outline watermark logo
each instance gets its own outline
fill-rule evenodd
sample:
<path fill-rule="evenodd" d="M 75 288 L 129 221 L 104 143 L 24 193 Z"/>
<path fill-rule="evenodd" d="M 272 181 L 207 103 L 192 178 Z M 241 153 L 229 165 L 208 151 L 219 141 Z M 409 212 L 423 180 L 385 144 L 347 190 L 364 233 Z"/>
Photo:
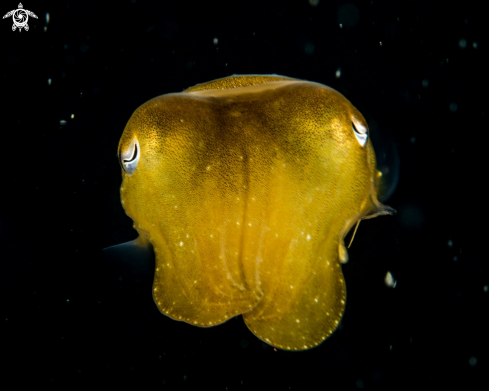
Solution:
<path fill-rule="evenodd" d="M 18 28 L 20 32 L 23 28 L 27 31 L 30 29 L 27 23 L 29 16 L 33 17 L 37 19 L 38 17 L 32 12 L 28 10 L 24 9 L 22 3 L 19 3 L 18 8 L 9 12 L 3 16 L 3 19 L 8 18 L 6 17 L 12 16 L 13 21 L 12 30 L 14 31 Z"/>

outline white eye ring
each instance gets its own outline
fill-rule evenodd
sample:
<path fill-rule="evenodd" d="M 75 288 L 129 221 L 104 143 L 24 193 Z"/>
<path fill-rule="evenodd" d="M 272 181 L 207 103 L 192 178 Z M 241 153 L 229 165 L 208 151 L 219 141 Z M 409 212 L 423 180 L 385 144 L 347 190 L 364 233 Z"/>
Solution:
<path fill-rule="evenodd" d="M 140 147 L 137 139 L 134 139 L 125 151 L 121 151 L 120 155 L 120 159 L 121 165 L 123 169 L 128 175 L 132 175 L 136 169 L 139 160 L 140 154 Z"/>
<path fill-rule="evenodd" d="M 353 119 L 352 122 L 352 128 L 357 140 L 362 147 L 364 147 L 367 142 L 368 136 L 368 132 L 367 134 L 368 129 L 363 125 L 357 121 Z"/>

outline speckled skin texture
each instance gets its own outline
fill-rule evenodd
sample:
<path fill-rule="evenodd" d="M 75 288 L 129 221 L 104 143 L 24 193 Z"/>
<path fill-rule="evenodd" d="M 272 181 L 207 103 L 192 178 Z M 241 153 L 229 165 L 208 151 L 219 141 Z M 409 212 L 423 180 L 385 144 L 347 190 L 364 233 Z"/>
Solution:
<path fill-rule="evenodd" d="M 370 141 L 362 148 L 352 131 L 352 118 L 367 126 L 363 116 L 340 93 L 320 84 L 276 76 L 234 76 L 195 86 L 181 93 L 163 95 L 149 101 L 137 109 L 127 124 L 119 144 L 119 155 L 138 139 L 140 147 L 140 159 L 136 171 L 130 176 L 124 170 L 121 196 L 126 213 L 133 219 L 141 243 L 151 243 L 157 256 L 153 296 L 160 311 L 174 319 L 205 327 L 217 325 L 241 313 L 250 330 L 262 340 L 278 348 L 289 350 L 304 350 L 320 344 L 335 330 L 345 309 L 346 291 L 340 262 L 348 260 L 343 241 L 345 235 L 358 220 L 387 212 L 377 200 L 378 173 L 375 167 L 375 155 Z"/>

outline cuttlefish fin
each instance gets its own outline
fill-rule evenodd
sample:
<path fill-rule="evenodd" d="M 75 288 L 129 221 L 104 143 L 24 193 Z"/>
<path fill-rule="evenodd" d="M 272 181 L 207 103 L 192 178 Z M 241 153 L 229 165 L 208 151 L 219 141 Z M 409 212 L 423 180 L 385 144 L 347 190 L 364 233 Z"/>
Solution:
<path fill-rule="evenodd" d="M 395 209 L 389 206 L 381 204 L 379 208 L 376 209 L 370 213 L 362 217 L 362 221 L 363 220 L 374 218 L 378 216 L 387 215 L 394 215 L 397 213 Z"/>
<path fill-rule="evenodd" d="M 347 248 L 350 248 L 360 223 L 362 219 L 363 220 L 374 218 L 378 216 L 385 215 L 394 215 L 397 213 L 396 210 L 389 206 L 382 204 L 381 203 L 377 201 L 378 202 L 373 202 L 374 207 L 372 209 L 369 213 L 358 220 L 355 226 L 354 231 L 351 237 L 349 244 Z"/>
<path fill-rule="evenodd" d="M 142 274 L 153 273 L 155 262 L 155 254 L 152 245 L 145 239 L 140 236 L 137 239 L 124 243 L 105 248 L 103 252 L 106 258 L 111 262 L 117 263 L 119 267 L 124 267 L 130 269 L 135 275 Z"/>
<path fill-rule="evenodd" d="M 375 198 L 371 196 L 371 204 L 372 206 L 370 212 L 360 218 L 363 220 L 374 218 L 378 216 L 387 215 L 395 215 L 397 211 L 393 208 L 389 206 L 385 205 L 381 203 Z"/>

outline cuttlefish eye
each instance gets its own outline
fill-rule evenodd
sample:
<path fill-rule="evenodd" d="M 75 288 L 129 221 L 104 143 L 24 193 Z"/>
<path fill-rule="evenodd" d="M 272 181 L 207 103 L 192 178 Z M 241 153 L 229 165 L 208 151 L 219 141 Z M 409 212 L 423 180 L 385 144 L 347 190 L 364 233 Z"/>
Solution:
<path fill-rule="evenodd" d="M 129 175 L 133 174 L 137 167 L 140 156 L 140 149 L 139 144 L 137 139 L 133 139 L 127 146 L 121 148 L 120 155 L 120 162 L 121 166 L 125 172 Z"/>
<path fill-rule="evenodd" d="M 352 121 L 352 128 L 357 140 L 362 147 L 366 144 L 368 138 L 367 127 L 362 124 L 357 120 L 353 118 Z"/>

